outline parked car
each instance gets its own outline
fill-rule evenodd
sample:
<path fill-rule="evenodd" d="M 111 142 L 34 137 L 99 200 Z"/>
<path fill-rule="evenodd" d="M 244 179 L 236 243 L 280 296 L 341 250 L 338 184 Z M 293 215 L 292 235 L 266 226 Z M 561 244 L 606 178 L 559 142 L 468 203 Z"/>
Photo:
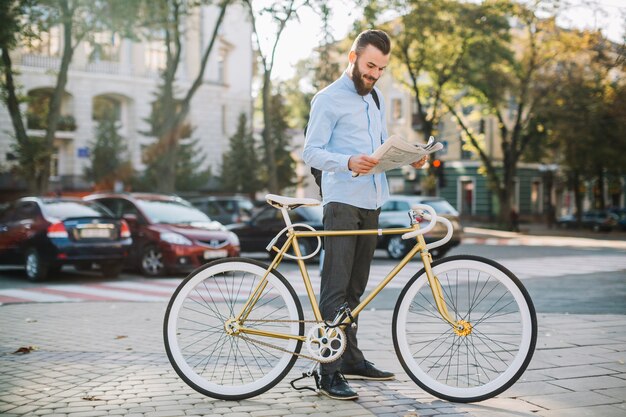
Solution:
<path fill-rule="evenodd" d="M 102 193 L 85 196 L 86 201 L 96 201 L 105 206 L 117 216 L 126 220 L 129 224 L 133 239 L 129 262 L 129 266 L 138 268 L 145 276 L 159 276 L 168 272 L 175 273 L 188 272 L 211 260 L 239 255 L 240 251 L 238 237 L 233 233 L 228 231 L 219 222 L 213 221 L 206 215 L 186 201 L 178 197 L 160 194 L 138 193 Z"/>
<path fill-rule="evenodd" d="M 619 208 L 615 209 L 612 209 L 609 211 L 617 216 L 617 223 L 616 227 L 617 229 L 622 231 L 626 231 L 626 208 Z"/>
<path fill-rule="evenodd" d="M 253 203 L 249 198 L 242 196 L 233 196 L 229 197 L 221 196 L 207 196 L 203 197 L 198 197 L 190 198 L 189 201 L 197 208 L 206 214 L 212 219 L 226 225 L 234 223 L 240 223 L 249 220 L 255 207 Z"/>
<path fill-rule="evenodd" d="M 617 214 L 604 210 L 593 210 L 591 211 L 587 211 L 582 214 L 580 225 L 584 228 L 588 228 L 596 232 L 603 231 L 611 231 L 618 224 L 619 218 Z M 556 221 L 557 225 L 563 228 L 574 228 L 578 227 L 577 216 L 574 214 L 570 214 L 559 217 Z"/>
<path fill-rule="evenodd" d="M 388 202 L 382 206 L 379 221 L 379 227 L 386 228 L 408 227 L 411 223 L 407 212 L 416 204 L 427 204 L 434 208 L 438 214 L 449 219 L 452 223 L 454 228 L 454 234 L 451 240 L 445 246 L 431 250 L 434 258 L 442 257 L 450 249 L 460 244 L 461 240 L 461 228 L 457 212 L 444 198 L 434 197 L 393 195 Z M 250 220 L 241 224 L 231 224 L 227 227 L 238 235 L 241 245 L 241 250 L 245 252 L 263 252 L 270 241 L 285 225 L 280 211 L 268 205 L 259 210 Z M 297 208 L 288 212 L 293 223 L 303 223 L 313 227 L 317 230 L 323 230 L 323 208 L 319 206 Z M 412 246 L 411 242 L 403 240 L 400 235 L 384 235 L 379 238 L 377 247 L 385 249 L 391 258 L 396 259 L 402 258 Z M 447 231 L 445 225 L 439 223 L 432 231 L 425 235 L 427 243 L 443 238 Z M 313 238 L 299 239 L 301 252 L 306 255 L 315 250 L 317 246 L 317 240 Z"/>
<path fill-rule="evenodd" d="M 406 195 L 391 195 L 389 200 L 382 206 L 379 221 L 379 228 L 387 228 L 406 227 L 410 225 L 410 219 L 407 212 L 417 204 L 425 204 L 434 208 L 437 214 L 450 220 L 453 226 L 453 235 L 450 241 L 443 246 L 430 251 L 434 258 L 441 258 L 451 249 L 461 243 L 462 228 L 460 224 L 459 214 L 445 199 L 438 197 Z M 402 239 L 400 235 L 384 235 L 379 238 L 378 248 L 385 249 L 392 259 L 402 259 L 414 243 Z M 443 238 L 447 232 L 446 226 L 438 222 L 434 229 L 425 235 L 425 242 L 430 243 Z"/>
<path fill-rule="evenodd" d="M 129 252 L 131 244 L 131 236 L 128 224 L 124 220 L 118 219 L 107 209 L 97 203 L 68 198 L 25 197 L 11 204 L 0 213 L 0 263 L 9 264 L 25 264 L 27 277 L 31 280 L 43 280 L 50 274 L 60 271 L 63 265 L 71 264 L 80 269 L 86 269 L 94 264 L 98 265 L 103 274 L 108 277 L 115 277 L 119 275 L 123 263 Z"/>
<path fill-rule="evenodd" d="M 242 251 L 247 252 L 257 252 L 266 251 L 266 247 L 271 240 L 286 226 L 280 210 L 266 204 L 255 212 L 251 219 L 242 223 L 227 225 L 228 229 L 236 233 L 239 239 Z M 323 230 L 322 216 L 323 212 L 321 206 L 302 206 L 288 212 L 292 223 L 303 223 L 313 227 L 317 230 Z M 316 238 L 308 238 L 304 239 L 299 239 L 300 252 L 304 255 L 310 254 L 317 248 L 318 242 Z M 284 238 L 277 243 L 280 244 L 286 240 Z"/>

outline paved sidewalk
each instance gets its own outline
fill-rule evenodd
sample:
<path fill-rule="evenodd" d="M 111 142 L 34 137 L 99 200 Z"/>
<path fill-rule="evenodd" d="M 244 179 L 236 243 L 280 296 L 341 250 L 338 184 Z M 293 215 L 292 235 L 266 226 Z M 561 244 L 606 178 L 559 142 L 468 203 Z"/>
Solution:
<path fill-rule="evenodd" d="M 4 416 L 31 415 L 84 417 L 111 415 L 136 416 L 390 416 L 544 416 L 582 416 L 623 417 L 626 413 L 626 315 L 539 315 L 540 330 L 537 350 L 529 369 L 518 383 L 499 397 L 476 404 L 456 404 L 438 400 L 418 388 L 402 371 L 393 351 L 390 327 L 392 311 L 365 311 L 361 318 L 360 340 L 367 357 L 381 367 L 396 371 L 397 381 L 352 383 L 361 396 L 357 402 L 334 401 L 309 391 L 295 391 L 287 384 L 311 363 L 305 360 L 298 361 L 293 371 L 282 383 L 263 395 L 244 401 L 219 401 L 198 394 L 183 383 L 171 368 L 164 351 L 161 334 L 164 303 L 92 303 L 32 304 L 5 305 L 0 307 L 0 414 Z M 13 354 L 19 347 L 35 346 L 36 350 L 26 354 Z"/>

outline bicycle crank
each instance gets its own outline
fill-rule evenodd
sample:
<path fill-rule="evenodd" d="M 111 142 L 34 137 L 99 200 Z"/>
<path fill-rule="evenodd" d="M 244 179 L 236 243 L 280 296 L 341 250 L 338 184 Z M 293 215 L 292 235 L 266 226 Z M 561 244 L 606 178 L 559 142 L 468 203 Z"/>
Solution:
<path fill-rule="evenodd" d="M 307 337 L 306 346 L 309 353 L 314 359 L 322 363 L 327 363 L 335 361 L 342 355 L 346 348 L 346 336 L 344 330 L 340 327 L 335 327 L 329 328 L 324 324 L 319 324 L 312 327 L 308 333 Z"/>

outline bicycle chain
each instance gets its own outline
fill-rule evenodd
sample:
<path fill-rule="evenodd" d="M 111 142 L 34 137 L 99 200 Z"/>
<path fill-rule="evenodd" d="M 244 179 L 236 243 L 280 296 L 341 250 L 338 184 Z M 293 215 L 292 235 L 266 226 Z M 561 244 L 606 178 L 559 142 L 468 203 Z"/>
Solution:
<path fill-rule="evenodd" d="M 275 345 L 257 340 L 251 339 L 249 337 L 238 334 L 235 336 L 253 344 L 260 345 L 271 348 L 290 354 L 317 362 L 319 362 L 319 360 L 308 355 L 301 353 L 297 353 Z"/>
<path fill-rule="evenodd" d="M 257 340 L 252 339 L 246 336 L 239 334 L 234 335 L 240 338 L 251 343 L 268 347 L 287 353 L 291 354 L 307 359 L 317 362 L 321 362 L 319 360 L 311 356 L 301 353 L 297 353 L 286 349 L 279 346 Z M 246 322 L 268 322 L 291 323 L 323 323 L 315 320 L 260 320 L 246 320 Z"/>

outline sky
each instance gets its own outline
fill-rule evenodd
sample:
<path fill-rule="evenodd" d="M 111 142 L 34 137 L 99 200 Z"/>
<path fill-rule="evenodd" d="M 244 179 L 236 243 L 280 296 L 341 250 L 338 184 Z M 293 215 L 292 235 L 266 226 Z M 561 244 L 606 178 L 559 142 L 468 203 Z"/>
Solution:
<path fill-rule="evenodd" d="M 277 48 L 273 78 L 283 80 L 291 78 L 294 73 L 293 68 L 298 61 L 310 56 L 312 50 L 320 44 L 322 36 L 320 18 L 309 9 L 304 9 L 299 12 L 300 21 L 291 21 L 285 29 Z M 626 15 L 626 0 L 569 0 L 572 5 L 562 12 L 557 22 L 564 27 L 573 27 L 581 29 L 592 29 L 601 28 L 606 36 L 616 42 L 623 42 L 624 30 Z M 331 21 L 332 32 L 335 39 L 341 39 L 348 35 L 352 27 L 353 22 L 361 16 L 355 8 L 351 6 L 352 2 L 345 0 L 333 0 L 331 3 L 333 10 Z M 259 21 L 259 28 L 261 32 L 266 31 L 273 34 L 274 28 Z"/>

